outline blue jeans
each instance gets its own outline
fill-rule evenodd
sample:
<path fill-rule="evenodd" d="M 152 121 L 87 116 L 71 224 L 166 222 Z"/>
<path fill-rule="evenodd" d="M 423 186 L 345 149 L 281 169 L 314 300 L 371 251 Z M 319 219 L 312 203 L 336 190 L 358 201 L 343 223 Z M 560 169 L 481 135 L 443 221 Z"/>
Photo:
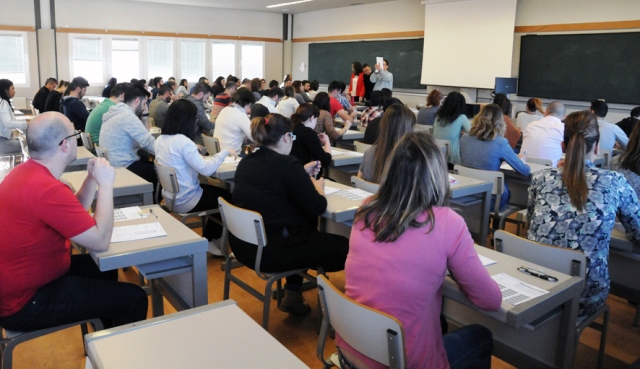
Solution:
<path fill-rule="evenodd" d="M 71 255 L 71 265 L 68 273 L 40 288 L 33 297 L 19 312 L 7 317 L 0 317 L 0 326 L 7 329 L 17 331 L 33 331 L 89 319 L 99 318 L 103 321 L 105 328 L 113 327 L 146 319 L 148 304 L 147 294 L 137 285 L 117 281 L 117 270 L 101 273 L 90 255 Z"/>
<path fill-rule="evenodd" d="M 443 336 L 443 342 L 451 369 L 463 369 L 467 368 L 474 369 L 491 368 L 491 357 L 493 346 L 493 340 L 491 331 L 480 325 L 471 325 L 459 329 Z"/>

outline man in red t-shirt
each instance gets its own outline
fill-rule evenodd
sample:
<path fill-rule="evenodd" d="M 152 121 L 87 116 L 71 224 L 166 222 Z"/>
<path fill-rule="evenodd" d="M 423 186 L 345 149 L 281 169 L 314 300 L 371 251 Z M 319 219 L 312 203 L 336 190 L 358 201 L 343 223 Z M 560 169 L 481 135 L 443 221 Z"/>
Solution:
<path fill-rule="evenodd" d="M 67 165 L 76 159 L 78 131 L 74 131 L 74 125 L 63 115 L 56 112 L 47 112 L 36 117 L 28 126 L 26 133 L 31 159 L 12 170 L 0 185 L 0 281 L 0 326 L 11 330 L 32 331 L 97 317 L 102 319 L 106 327 L 121 325 L 145 319 L 147 312 L 147 295 L 140 287 L 133 284 L 117 282 L 117 271 L 101 273 L 88 254 L 70 256 L 70 239 L 90 250 L 101 251 L 108 249 L 113 229 L 113 186 L 115 171 L 104 158 L 91 159 L 87 165 L 88 176 L 76 195 L 59 180 Z M 91 216 L 87 211 L 97 190 L 95 214 Z"/>

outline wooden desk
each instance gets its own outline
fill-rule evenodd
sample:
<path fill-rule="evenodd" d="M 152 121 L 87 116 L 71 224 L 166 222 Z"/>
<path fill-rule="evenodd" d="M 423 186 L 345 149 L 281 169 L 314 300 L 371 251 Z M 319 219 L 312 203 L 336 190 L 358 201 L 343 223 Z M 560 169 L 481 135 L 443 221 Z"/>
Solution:
<path fill-rule="evenodd" d="M 480 324 L 492 330 L 494 341 L 494 355 L 520 368 L 537 368 L 542 367 L 569 368 L 573 366 L 577 309 L 578 299 L 583 287 L 583 279 L 562 274 L 554 271 L 553 275 L 558 278 L 558 282 L 551 282 L 519 272 L 516 268 L 523 265 L 538 269 L 546 270 L 534 264 L 476 245 L 476 252 L 498 262 L 486 267 L 490 275 L 506 273 L 524 282 L 549 291 L 547 294 L 516 306 L 503 301 L 500 310 L 496 312 L 488 312 L 478 309 L 465 297 L 451 277 L 445 278 L 443 312 L 454 325 L 463 326 L 471 324 Z"/>
<path fill-rule="evenodd" d="M 115 179 L 113 192 L 114 198 L 114 204 L 115 208 L 142 205 L 149 205 L 153 203 L 153 185 L 125 168 L 115 168 L 116 175 Z M 61 178 L 72 185 L 76 191 L 79 189 L 87 176 L 87 171 L 64 172 Z"/>
<path fill-rule="evenodd" d="M 296 369 L 309 368 L 240 309 L 232 299 L 198 308 L 123 326 L 88 334 L 85 341 L 86 352 L 95 369 L 137 369 L 141 368 L 168 369 L 180 368 L 201 369 L 217 368 L 234 369 L 259 368 L 265 369 L 278 368 Z"/>
<path fill-rule="evenodd" d="M 610 242 L 609 265 L 610 282 L 611 288 L 610 293 L 636 302 L 640 302 L 640 245 L 636 245 L 628 239 L 623 227 L 620 223 L 616 223 L 612 232 Z M 634 319 L 634 325 L 637 325 L 640 318 L 640 307 L 636 307 L 636 316 Z"/>
<path fill-rule="evenodd" d="M 484 245 L 488 233 L 489 211 L 490 200 L 492 187 L 491 183 L 456 175 L 452 175 L 459 182 L 450 186 L 450 206 L 463 217 L 475 241 Z M 324 218 L 339 223 L 349 223 L 354 219 L 355 213 L 358 208 L 361 204 L 363 200 L 354 200 L 335 194 L 327 195 L 327 208 L 322 216 Z M 341 190 L 353 188 L 344 184 L 333 182 L 326 182 L 324 186 L 341 189 Z M 321 222 L 321 229 L 326 230 L 326 222 Z"/>
<path fill-rule="evenodd" d="M 79 146 L 77 149 L 77 156 L 76 160 L 71 163 L 66 167 L 65 172 L 82 171 L 86 170 L 88 161 L 92 158 L 97 157 L 83 146 Z"/>
<path fill-rule="evenodd" d="M 516 172 L 512 167 L 505 163 L 502 163 L 501 170 L 505 175 L 505 181 L 511 193 L 511 199 L 508 203 L 522 207 L 526 207 L 528 203 L 528 191 L 533 175 L 540 171 L 551 168 L 540 164 L 527 163 L 531 169 L 529 176 L 524 176 Z"/>
<path fill-rule="evenodd" d="M 450 174 L 450 176 L 456 179 L 457 183 L 450 185 L 449 200 L 450 207 L 463 217 L 476 243 L 485 245 L 489 227 L 489 220 L 491 196 L 493 185 L 492 183 L 458 175 Z"/>
<path fill-rule="evenodd" d="M 156 205 L 142 207 L 151 210 L 158 218 L 153 217 L 124 221 L 115 223 L 114 227 L 159 222 L 168 236 L 125 242 L 111 243 L 106 251 L 99 252 L 88 250 L 101 271 L 113 270 L 132 266 L 136 266 L 140 272 L 152 282 L 152 296 L 154 317 L 163 314 L 162 298 L 159 292 L 163 291 L 174 307 L 179 310 L 208 304 L 207 274 L 206 253 L 208 249 L 207 239 L 203 238 Z"/>
<path fill-rule="evenodd" d="M 364 132 L 357 130 L 350 129 L 345 132 L 339 140 L 335 140 L 336 147 L 355 151 L 355 147 L 352 141 L 364 139 Z"/>
<path fill-rule="evenodd" d="M 349 186 L 351 185 L 351 175 L 357 175 L 358 170 L 364 154 L 354 151 L 337 148 L 332 148 L 332 160 L 330 166 L 326 168 L 325 176 L 330 178 L 339 183 Z"/>

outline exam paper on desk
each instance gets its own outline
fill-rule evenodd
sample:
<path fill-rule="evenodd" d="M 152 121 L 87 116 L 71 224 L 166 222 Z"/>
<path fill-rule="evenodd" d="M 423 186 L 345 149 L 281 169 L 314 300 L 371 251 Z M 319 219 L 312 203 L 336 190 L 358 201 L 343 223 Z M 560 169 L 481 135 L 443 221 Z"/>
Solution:
<path fill-rule="evenodd" d="M 111 243 L 123 242 L 137 240 L 160 237 L 167 235 L 159 222 L 152 223 L 124 226 L 118 227 L 114 227 L 112 236 Z"/>
<path fill-rule="evenodd" d="M 492 276 L 492 278 L 498 284 L 502 294 L 503 301 L 507 302 L 515 306 L 543 295 L 549 293 L 549 291 L 541 289 L 520 280 L 505 273 L 500 273 Z"/>

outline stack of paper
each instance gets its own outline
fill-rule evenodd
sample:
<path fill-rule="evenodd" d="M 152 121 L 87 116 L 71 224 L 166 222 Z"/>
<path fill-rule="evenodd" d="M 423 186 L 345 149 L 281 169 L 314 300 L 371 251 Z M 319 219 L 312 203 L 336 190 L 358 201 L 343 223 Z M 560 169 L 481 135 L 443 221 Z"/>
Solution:
<path fill-rule="evenodd" d="M 548 293 L 550 292 L 539 288 L 524 282 L 514 277 L 508 275 L 503 273 L 491 276 L 499 286 L 502 293 L 503 301 L 507 302 L 515 306 Z"/>

